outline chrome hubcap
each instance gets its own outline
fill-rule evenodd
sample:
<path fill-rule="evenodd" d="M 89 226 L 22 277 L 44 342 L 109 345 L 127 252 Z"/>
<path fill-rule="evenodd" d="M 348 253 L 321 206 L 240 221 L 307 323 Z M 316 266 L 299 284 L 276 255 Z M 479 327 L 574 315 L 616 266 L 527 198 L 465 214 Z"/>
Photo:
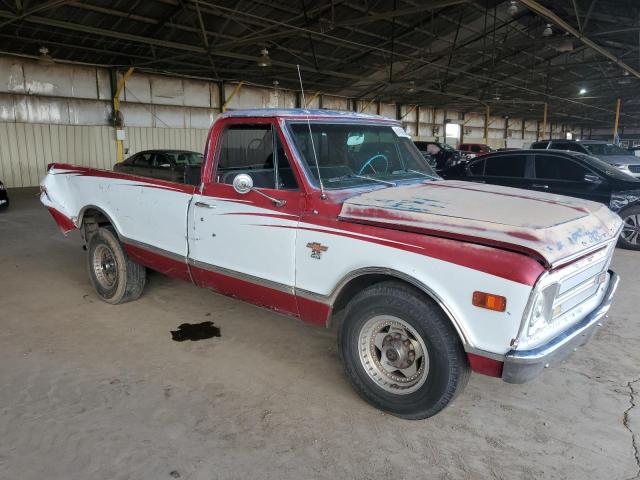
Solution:
<path fill-rule="evenodd" d="M 117 278 L 117 264 L 115 256 L 110 248 L 105 245 L 100 245 L 94 250 L 92 263 L 96 279 L 103 288 L 111 288 L 116 284 Z"/>
<path fill-rule="evenodd" d="M 624 219 L 624 224 L 623 229 L 621 234 L 624 240 L 631 244 L 638 245 L 640 242 L 640 215 L 636 214 L 637 215 L 631 215 L 625 218 Z"/>
<path fill-rule="evenodd" d="M 408 394 L 414 392 L 423 385 L 428 375 L 429 365 L 427 350 L 424 341 L 414 328 L 405 321 L 397 317 L 388 315 L 381 315 L 369 319 L 362 328 L 359 335 L 359 357 L 363 367 L 371 379 L 379 386 L 385 390 L 396 394 Z"/>

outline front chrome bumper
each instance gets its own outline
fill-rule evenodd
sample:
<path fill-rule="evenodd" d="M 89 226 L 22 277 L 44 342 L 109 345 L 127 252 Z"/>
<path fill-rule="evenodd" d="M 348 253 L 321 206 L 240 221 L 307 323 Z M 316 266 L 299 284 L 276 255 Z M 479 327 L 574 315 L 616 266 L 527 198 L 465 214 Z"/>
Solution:
<path fill-rule="evenodd" d="M 512 350 L 505 355 L 502 377 L 505 382 L 512 383 L 524 383 L 538 376 L 545 368 L 559 363 L 572 353 L 576 348 L 587 343 L 611 307 L 612 300 L 619 283 L 619 276 L 614 272 L 609 270 L 610 277 L 608 287 L 601 303 L 589 314 L 582 320 L 549 341 L 545 344 L 530 350 Z"/>

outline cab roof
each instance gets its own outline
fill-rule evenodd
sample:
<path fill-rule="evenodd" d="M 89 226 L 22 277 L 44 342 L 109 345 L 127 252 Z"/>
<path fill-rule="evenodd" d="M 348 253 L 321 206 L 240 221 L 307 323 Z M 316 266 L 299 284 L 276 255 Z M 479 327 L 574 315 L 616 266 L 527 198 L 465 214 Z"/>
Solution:
<path fill-rule="evenodd" d="M 219 118 L 267 117 L 281 117 L 306 119 L 329 118 L 350 119 L 374 121 L 400 125 L 400 121 L 377 115 L 348 111 L 317 109 L 303 109 L 299 108 L 291 109 L 265 108 L 263 109 L 249 109 L 229 110 L 221 114 Z"/>

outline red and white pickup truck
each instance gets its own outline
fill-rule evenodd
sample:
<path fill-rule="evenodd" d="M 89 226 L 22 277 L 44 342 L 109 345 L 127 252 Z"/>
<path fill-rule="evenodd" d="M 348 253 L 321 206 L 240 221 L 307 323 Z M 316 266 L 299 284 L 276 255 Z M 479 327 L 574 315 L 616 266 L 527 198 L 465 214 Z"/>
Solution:
<path fill-rule="evenodd" d="M 100 298 L 115 305 L 141 296 L 147 268 L 317 324 L 337 329 L 340 355 L 349 378 L 358 393 L 376 407 L 405 418 L 426 418 L 439 412 L 463 389 L 471 370 L 515 383 L 526 382 L 585 343 L 609 309 L 619 277 L 608 269 L 622 221 L 601 204 L 560 196 L 489 185 L 442 180 L 432 170 L 396 120 L 347 112 L 290 110 L 257 110 L 223 113 L 210 129 L 201 174 L 191 185 L 63 164 L 51 164 L 42 184 L 41 200 L 64 232 L 79 228 L 87 244 L 89 276 Z"/>

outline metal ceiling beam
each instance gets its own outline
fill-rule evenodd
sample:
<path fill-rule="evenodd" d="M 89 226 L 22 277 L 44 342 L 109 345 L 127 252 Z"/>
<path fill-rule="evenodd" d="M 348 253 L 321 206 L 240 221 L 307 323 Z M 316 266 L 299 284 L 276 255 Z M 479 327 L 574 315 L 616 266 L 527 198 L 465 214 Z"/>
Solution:
<path fill-rule="evenodd" d="M 17 15 L 13 18 L 6 21 L 0 24 L 0 29 L 14 22 L 14 21 L 18 21 L 28 17 L 31 15 L 61 6 L 67 3 L 71 3 L 72 0 L 51 0 L 47 2 L 36 7 L 32 8 Z"/>
<path fill-rule="evenodd" d="M 594 42 L 590 39 L 582 34 L 569 24 L 557 15 L 539 3 L 535 0 L 520 0 L 520 2 L 528 7 L 532 11 L 558 26 L 575 37 L 590 48 L 604 56 L 640 80 L 640 72 L 624 62 L 607 50 Z"/>
<path fill-rule="evenodd" d="M 24 19 L 26 21 L 38 24 L 72 30 L 139 43 L 167 48 L 175 50 L 180 50 L 204 54 L 208 53 L 204 47 L 136 35 L 67 22 L 52 19 L 43 17 L 31 16 Z M 250 62 L 257 62 L 260 57 L 223 50 L 214 50 L 209 51 L 211 55 L 242 60 Z M 358 75 L 328 70 L 318 70 L 300 65 L 301 70 L 319 74 L 323 74 L 345 79 L 356 80 L 361 80 L 362 76 Z M 287 62 L 272 60 L 272 65 L 295 69 L 297 65 Z M 8 12 L 0 11 L 0 17 L 9 18 L 13 18 L 16 16 Z"/>
<path fill-rule="evenodd" d="M 417 7 L 387 11 L 356 18 L 340 21 L 335 24 L 339 26 L 345 26 L 360 25 L 380 20 L 389 20 L 397 17 L 413 15 L 425 12 L 426 11 L 431 11 L 468 2 L 468 0 L 442 0 L 440 1 L 432 1 Z"/>

